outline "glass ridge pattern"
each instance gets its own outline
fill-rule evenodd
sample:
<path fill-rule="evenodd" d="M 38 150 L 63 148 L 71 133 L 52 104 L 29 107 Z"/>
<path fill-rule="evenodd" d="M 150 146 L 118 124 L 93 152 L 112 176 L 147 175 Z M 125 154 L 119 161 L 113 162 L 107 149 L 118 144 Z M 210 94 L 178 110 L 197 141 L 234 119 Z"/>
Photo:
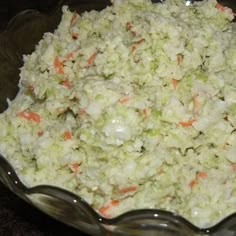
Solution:
<path fill-rule="evenodd" d="M 54 186 L 40 185 L 30 188 L 26 187 L 21 181 L 8 161 L 0 154 L 0 181 L 14 193 L 27 202 L 59 221 L 92 235 L 98 236 L 109 235 L 120 236 L 124 235 L 129 236 L 153 235 L 164 236 L 195 236 L 199 235 L 220 236 L 232 236 L 236 235 L 236 213 L 225 218 L 215 225 L 209 228 L 198 228 L 186 219 L 174 213 L 168 211 L 153 209 L 134 210 L 123 214 L 117 217 L 109 219 L 100 216 L 85 200 L 74 194 L 66 190 Z M 6 93 L 0 93 L 0 112 L 7 108 L 3 101 L 5 101 L 7 97 L 12 98 L 15 96 L 17 91 L 18 69 L 23 63 L 21 57 L 23 54 L 32 52 L 34 46 L 41 38 L 44 32 L 53 31 L 60 21 L 60 10 L 62 5 L 69 5 L 71 9 L 80 12 L 93 9 L 100 10 L 110 3 L 107 1 L 96 2 L 89 4 L 82 0 L 82 5 L 74 0 L 61 0 L 52 12 L 39 12 L 35 10 L 26 10 L 16 15 L 8 24 L 4 32 L 0 36 L 0 44 L 6 46 L 0 53 L 0 61 L 3 60 L 7 61 L 6 66 L 10 68 L 9 70 L 2 66 L 0 72 L 7 71 L 1 79 L 1 83 L 10 84 L 10 86 L 3 87 Z M 221 0 L 220 3 L 236 10 L 236 3 L 232 0 Z M 24 41 L 25 37 L 16 37 L 24 35 L 25 32 L 27 37 L 30 33 L 35 37 L 29 37 L 25 47 L 21 48 L 19 46 Z M 186 0 L 187 5 L 193 3 L 193 0 Z M 11 40 L 15 37 L 20 40 Z M 15 83 L 13 87 L 10 82 Z M 152 2 L 161 2 L 156 0 Z"/>

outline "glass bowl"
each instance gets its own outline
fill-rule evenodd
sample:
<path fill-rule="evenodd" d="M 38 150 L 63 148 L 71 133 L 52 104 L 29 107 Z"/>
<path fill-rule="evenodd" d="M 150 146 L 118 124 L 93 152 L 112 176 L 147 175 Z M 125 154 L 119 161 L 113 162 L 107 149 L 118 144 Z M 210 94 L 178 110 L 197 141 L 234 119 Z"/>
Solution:
<path fill-rule="evenodd" d="M 70 192 L 53 186 L 42 185 L 29 188 L 24 185 L 19 178 L 12 167 L 4 157 L 0 155 L 0 179 L 11 191 L 30 204 L 63 223 L 71 226 L 91 235 L 115 235 L 119 236 L 126 235 L 140 236 L 138 235 L 179 236 L 209 235 L 216 236 L 231 236 L 236 235 L 236 213 L 225 218 L 215 225 L 209 228 L 198 228 L 186 219 L 176 214 L 166 211 L 155 209 L 146 209 L 127 212 L 117 217 L 108 219 L 101 216 L 94 210 L 90 206 L 85 200 Z M 8 24 L 4 32 L 0 33 L 0 73 L 1 77 L 0 82 L 0 112 L 3 112 L 7 107 L 7 98 L 13 99 L 18 91 L 19 69 L 23 65 L 22 55 L 33 52 L 35 46 L 45 32 L 53 31 L 59 23 L 61 14 L 61 5 L 69 5 L 71 10 L 75 10 L 81 12 L 94 9 L 99 10 L 104 8 L 110 2 L 105 0 L 101 1 L 87 1 L 61 0 L 52 12 L 39 12 L 35 10 L 25 10 L 14 17 Z M 236 2 L 232 0 L 223 0 L 219 2 L 223 5 L 227 5 L 236 11 Z M 188 4 L 194 2 L 190 0 L 186 1 Z"/>

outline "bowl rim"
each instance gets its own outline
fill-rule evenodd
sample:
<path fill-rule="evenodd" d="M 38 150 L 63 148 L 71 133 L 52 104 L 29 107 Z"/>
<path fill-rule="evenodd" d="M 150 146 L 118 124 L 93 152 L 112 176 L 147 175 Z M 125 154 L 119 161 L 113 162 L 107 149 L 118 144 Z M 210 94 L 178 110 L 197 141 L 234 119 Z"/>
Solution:
<path fill-rule="evenodd" d="M 142 220 L 145 215 L 152 219 L 165 218 L 171 219 L 176 222 L 190 229 L 193 233 L 202 234 L 214 234 L 225 228 L 223 227 L 233 220 L 236 224 L 236 212 L 229 215 L 220 220 L 220 221 L 212 226 L 204 228 L 199 227 L 190 222 L 189 220 L 182 216 L 176 213 L 170 211 L 158 209 L 140 209 L 128 211 L 117 216 L 112 218 L 107 218 L 101 215 L 93 208 L 89 205 L 87 201 L 82 198 L 74 193 L 70 191 L 56 186 L 48 185 L 37 185 L 32 187 L 28 187 L 22 182 L 20 178 L 17 174 L 13 167 L 7 159 L 0 152 L 0 181 L 14 193 L 24 200 L 33 205 L 32 201 L 29 200 L 27 196 L 35 194 L 45 194 L 53 197 L 58 199 L 58 192 L 63 196 L 67 196 L 67 202 L 70 204 L 75 201 L 86 209 L 97 224 L 101 224 L 109 226 L 116 225 L 120 224 L 127 219 L 134 218 L 142 218 Z M 55 8 L 51 11 L 47 12 L 43 12 L 33 9 L 27 9 L 20 12 L 13 17 L 8 23 L 3 31 L 5 33 L 15 28 L 19 18 L 23 17 L 26 15 L 31 14 L 39 16 L 40 15 L 44 15 L 49 16 L 54 14 L 58 14 L 61 9 L 62 5 L 68 5 L 67 0 L 60 0 Z M 184 0 L 193 4 L 194 0 Z M 158 0 L 161 2 L 165 0 Z"/>
<path fill-rule="evenodd" d="M 24 200 L 33 205 L 34 205 L 27 196 L 35 194 L 43 194 L 57 199 L 61 198 L 57 196 L 65 196 L 60 200 L 65 200 L 68 204 L 72 205 L 77 204 L 81 205 L 89 214 L 93 219 L 95 224 L 101 225 L 102 224 L 108 226 L 119 225 L 127 219 L 151 219 L 155 220 L 160 219 L 168 219 L 178 223 L 180 225 L 186 227 L 192 231 L 192 233 L 203 234 L 211 234 L 216 233 L 223 229 L 225 225 L 234 220 L 236 223 L 236 212 L 227 216 L 214 225 L 209 227 L 203 228 L 197 226 L 192 223 L 184 217 L 176 213 L 165 210 L 157 209 L 140 209 L 128 211 L 112 218 L 107 218 L 99 214 L 94 208 L 89 205 L 89 203 L 78 195 L 70 191 L 56 186 L 43 184 L 44 185 L 38 185 L 31 187 L 27 187 L 21 180 L 12 166 L 6 158 L 0 153 L 0 181 L 14 193 Z M 64 224 L 66 222 L 60 221 Z"/>

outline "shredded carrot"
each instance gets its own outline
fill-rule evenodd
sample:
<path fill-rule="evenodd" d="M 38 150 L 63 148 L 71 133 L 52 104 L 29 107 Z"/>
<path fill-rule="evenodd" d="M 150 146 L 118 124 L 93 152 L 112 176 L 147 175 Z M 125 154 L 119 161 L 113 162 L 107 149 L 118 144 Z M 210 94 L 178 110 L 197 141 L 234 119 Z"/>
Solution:
<path fill-rule="evenodd" d="M 108 205 L 106 205 L 98 209 L 99 213 L 104 216 L 107 216 L 106 211 L 111 207 Z"/>
<path fill-rule="evenodd" d="M 43 131 L 41 130 L 37 132 L 38 137 L 41 137 L 43 135 Z"/>
<path fill-rule="evenodd" d="M 78 163 L 74 163 L 70 165 L 71 170 L 76 174 L 78 173 L 79 164 Z"/>
<path fill-rule="evenodd" d="M 97 55 L 97 54 L 95 51 L 87 60 L 87 65 L 90 66 L 92 65 Z"/>
<path fill-rule="evenodd" d="M 233 11 L 233 10 L 227 7 L 225 7 L 219 3 L 217 2 L 215 6 L 215 8 L 222 12 L 224 12 L 227 8 L 230 12 L 230 14 L 232 14 L 234 16 L 236 16 L 236 15 Z"/>
<path fill-rule="evenodd" d="M 66 55 L 66 59 L 69 60 L 73 58 L 73 52 L 71 52 Z"/>
<path fill-rule="evenodd" d="M 199 173 L 198 171 L 196 175 L 197 177 L 198 178 L 206 178 L 207 177 L 207 173 L 203 171 L 199 171 Z"/>
<path fill-rule="evenodd" d="M 192 119 L 192 117 L 190 120 L 184 121 L 179 122 L 178 124 L 184 127 L 188 127 L 193 125 L 194 122 L 196 122 L 196 119 Z"/>
<path fill-rule="evenodd" d="M 71 19 L 70 24 L 70 26 L 74 23 L 78 16 L 77 12 L 75 10 L 74 12 Z"/>
<path fill-rule="evenodd" d="M 71 85 L 68 79 L 65 80 L 59 83 L 62 85 L 68 88 L 69 90 L 71 87 Z"/>
<path fill-rule="evenodd" d="M 79 34 L 74 32 L 72 34 L 71 32 L 71 37 L 76 40 L 77 38 L 78 40 Z"/>
<path fill-rule="evenodd" d="M 127 103 L 130 99 L 129 96 L 125 96 L 121 98 L 120 97 L 119 102 L 123 104 Z"/>
<path fill-rule="evenodd" d="M 30 86 L 29 84 L 28 89 L 31 93 L 34 92 L 34 88 L 31 84 Z"/>
<path fill-rule="evenodd" d="M 131 45 L 130 50 L 132 54 L 136 49 L 136 46 L 134 45 L 138 45 L 144 42 L 145 40 L 146 39 L 143 39 L 139 40 L 133 43 L 135 44 Z"/>
<path fill-rule="evenodd" d="M 138 187 L 136 186 L 128 186 L 130 187 L 125 187 L 118 190 L 119 193 L 122 194 L 128 193 L 131 192 L 135 192 L 136 191 Z"/>
<path fill-rule="evenodd" d="M 147 116 L 148 112 L 148 110 L 149 109 L 146 108 L 142 109 L 142 112 L 144 116 Z"/>
<path fill-rule="evenodd" d="M 117 200 L 113 200 L 115 199 L 111 200 L 111 203 L 110 201 L 111 206 L 115 206 L 119 204 L 119 201 Z"/>
<path fill-rule="evenodd" d="M 56 71 L 56 73 L 60 74 L 64 74 L 63 65 L 58 56 L 56 56 L 54 60 L 54 67 Z"/>
<path fill-rule="evenodd" d="M 133 36 L 134 38 L 136 36 L 136 32 L 132 30 L 132 24 L 129 22 L 127 22 L 126 25 L 126 29 L 131 32 L 131 33 Z"/>
<path fill-rule="evenodd" d="M 126 29 L 129 30 L 132 28 L 131 22 L 127 22 L 126 25 Z"/>
<path fill-rule="evenodd" d="M 136 49 L 136 48 L 133 44 L 130 48 L 131 53 L 133 53 Z"/>
<path fill-rule="evenodd" d="M 217 2 L 215 6 L 215 8 L 216 8 L 221 11 L 225 11 L 225 7 L 221 5 L 221 4 Z"/>
<path fill-rule="evenodd" d="M 191 180 L 188 185 L 189 185 L 190 188 L 193 188 L 196 184 L 197 183 L 195 179 L 193 180 Z"/>
<path fill-rule="evenodd" d="M 39 123 L 40 121 L 40 116 L 36 113 L 28 111 L 24 111 L 17 113 L 17 117 L 18 116 L 22 118 L 26 119 L 30 121 L 32 121 L 36 123 Z"/>
<path fill-rule="evenodd" d="M 145 117 L 143 118 L 147 118 L 151 111 L 151 109 L 145 108 L 140 110 L 141 114 Z"/>
<path fill-rule="evenodd" d="M 146 39 L 141 39 L 137 41 L 136 40 L 135 44 L 138 45 L 146 41 L 144 40 Z"/>
<path fill-rule="evenodd" d="M 236 164 L 232 164 L 232 167 L 233 171 L 236 171 Z"/>
<path fill-rule="evenodd" d="M 174 89 L 176 89 L 178 82 L 178 80 L 174 79 L 173 78 L 171 82 Z"/>
<path fill-rule="evenodd" d="M 103 216 L 105 217 L 109 217 L 109 214 L 108 216 L 107 212 L 110 208 L 115 206 L 119 204 L 119 201 L 117 200 L 111 200 L 109 203 L 98 209 L 99 213 Z"/>
<path fill-rule="evenodd" d="M 131 31 L 131 32 L 134 38 L 137 34 L 135 31 Z"/>
<path fill-rule="evenodd" d="M 60 62 L 62 68 L 60 69 L 64 70 L 63 69 L 63 64 L 68 61 L 73 59 L 74 55 L 74 52 L 76 51 L 71 51 L 73 52 L 70 52 L 65 55 L 65 59 L 61 61 Z M 63 73 L 60 74 L 62 74 L 65 72 L 63 71 Z"/>
<path fill-rule="evenodd" d="M 68 140 L 70 140 L 72 137 L 70 131 L 66 131 L 63 133 L 63 137 L 65 141 Z"/>
<path fill-rule="evenodd" d="M 177 54 L 177 64 L 180 65 L 183 60 L 183 55 L 181 54 Z"/>
<path fill-rule="evenodd" d="M 199 171 L 196 173 L 196 177 L 192 180 L 190 181 L 188 185 L 189 185 L 190 188 L 193 188 L 197 183 L 199 178 L 206 178 L 207 177 L 207 173 L 204 171 Z"/>

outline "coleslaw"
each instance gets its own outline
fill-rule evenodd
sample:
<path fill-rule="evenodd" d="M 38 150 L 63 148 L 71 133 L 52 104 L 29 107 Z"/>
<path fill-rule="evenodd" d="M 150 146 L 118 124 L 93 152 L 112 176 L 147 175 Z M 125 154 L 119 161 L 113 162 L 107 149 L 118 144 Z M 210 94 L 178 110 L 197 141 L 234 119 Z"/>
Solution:
<path fill-rule="evenodd" d="M 83 198 L 104 217 L 113 217 L 133 209 L 153 208 L 168 210 L 183 216 L 199 227 L 208 227 L 218 222 L 223 218 L 236 211 L 236 85 L 236 44 L 234 14 L 230 8 L 224 7 L 214 0 L 206 0 L 187 6 L 183 0 L 167 0 L 162 3 L 153 3 L 149 0 L 114 0 L 112 5 L 101 11 L 86 12 L 80 15 L 64 6 L 61 21 L 54 33 L 46 33 L 31 55 L 24 55 L 24 64 L 20 73 L 19 92 L 14 100 L 9 102 L 9 108 L 0 115 L 0 152 L 9 160 L 24 183 L 28 186 L 43 184 L 55 185 L 74 192 Z"/>

